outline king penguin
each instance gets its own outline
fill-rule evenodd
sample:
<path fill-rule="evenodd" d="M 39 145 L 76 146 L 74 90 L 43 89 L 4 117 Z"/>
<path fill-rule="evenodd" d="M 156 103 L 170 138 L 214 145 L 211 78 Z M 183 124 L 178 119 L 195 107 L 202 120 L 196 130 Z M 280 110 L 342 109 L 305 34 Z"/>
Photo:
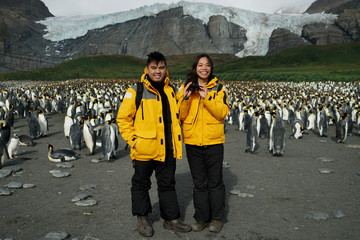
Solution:
<path fill-rule="evenodd" d="M 328 123 L 328 118 L 324 109 L 318 112 L 318 114 L 319 116 L 317 121 L 318 125 L 319 135 L 321 137 L 327 137 Z"/>
<path fill-rule="evenodd" d="M 38 121 L 39 121 L 40 131 L 39 133 L 41 137 L 47 136 L 48 128 L 48 121 L 44 114 L 44 111 L 43 110 L 39 110 Z"/>
<path fill-rule="evenodd" d="M 298 139 L 302 138 L 304 129 L 304 123 L 301 119 L 297 119 L 292 123 L 291 127 L 292 131 L 292 137 L 296 138 L 294 139 Z"/>
<path fill-rule="evenodd" d="M 269 152 L 276 156 L 283 156 L 285 147 L 286 130 L 285 125 L 282 119 L 279 115 L 276 115 L 271 125 L 270 131 L 269 144 Z"/>
<path fill-rule="evenodd" d="M 348 122 L 345 115 L 342 115 L 338 121 L 336 123 L 336 138 L 337 143 L 344 143 L 346 139 L 347 135 L 348 127 Z"/>
<path fill-rule="evenodd" d="M 7 148 L 8 150 L 8 154 L 11 159 L 15 158 L 16 157 L 17 157 L 19 146 L 19 142 L 20 140 L 17 134 L 15 133 L 13 137 L 11 138 Z"/>
<path fill-rule="evenodd" d="M 261 117 L 259 119 L 259 123 L 258 123 L 260 128 L 259 133 L 259 138 L 264 139 L 268 138 L 269 136 L 269 127 L 268 122 L 266 118 L 264 113 L 261 113 Z"/>
<path fill-rule="evenodd" d="M 3 140 L 5 144 L 8 144 L 10 137 L 10 135 L 11 129 L 9 125 L 6 121 L 7 120 L 1 120 L 0 123 L 0 136 Z"/>
<path fill-rule="evenodd" d="M 91 155 L 93 155 L 95 151 L 96 143 L 96 133 L 90 123 L 90 119 L 86 119 L 83 126 L 83 137 L 86 145 L 89 150 Z"/>
<path fill-rule="evenodd" d="M 257 151 L 258 145 L 258 134 L 257 119 L 258 117 L 255 112 L 251 117 L 250 120 L 250 125 L 247 132 L 247 138 L 245 152 L 249 152 L 254 153 L 256 149 Z"/>
<path fill-rule="evenodd" d="M 19 138 L 19 145 L 24 146 L 34 146 L 33 140 L 32 140 L 30 136 L 26 135 L 20 135 Z"/>
<path fill-rule="evenodd" d="M 115 158 L 115 140 L 116 134 L 114 129 L 112 125 L 110 120 L 105 122 L 103 130 L 101 139 L 102 153 L 103 158 L 104 158 L 109 161 L 111 158 Z"/>
<path fill-rule="evenodd" d="M 6 162 L 9 158 L 9 156 L 6 145 L 2 138 L 0 138 L 0 169 L 3 167 L 5 160 Z"/>
<path fill-rule="evenodd" d="M 61 162 L 74 160 L 78 158 L 79 156 L 77 153 L 70 149 L 64 148 L 56 150 L 54 150 L 54 147 L 50 144 L 48 144 L 48 159 L 53 162 Z"/>
<path fill-rule="evenodd" d="M 73 149 L 81 150 L 82 134 L 83 121 L 82 119 L 79 121 L 77 121 L 71 125 L 69 133 L 69 137 L 70 145 L 71 145 Z"/>
<path fill-rule="evenodd" d="M 39 138 L 40 134 L 40 126 L 39 122 L 38 117 L 33 114 L 32 114 L 29 119 L 28 126 L 29 130 L 29 134 L 31 138 L 31 139 L 35 139 Z"/>
<path fill-rule="evenodd" d="M 316 117 L 313 110 L 311 110 L 310 109 L 309 114 L 307 121 L 307 130 L 313 130 L 315 128 L 316 118 Z"/>
<path fill-rule="evenodd" d="M 70 131 L 70 127 L 73 125 L 74 121 L 70 116 L 66 115 L 65 114 L 64 123 L 64 127 L 63 125 L 64 130 L 64 134 L 66 138 L 69 138 Z"/>

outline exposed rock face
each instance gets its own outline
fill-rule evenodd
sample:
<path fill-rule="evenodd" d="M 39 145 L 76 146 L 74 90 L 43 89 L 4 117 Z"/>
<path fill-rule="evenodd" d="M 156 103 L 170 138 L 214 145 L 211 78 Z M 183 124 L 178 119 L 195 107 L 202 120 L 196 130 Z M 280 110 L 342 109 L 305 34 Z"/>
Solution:
<path fill-rule="evenodd" d="M 338 14 L 342 12 L 346 9 L 356 9 L 360 8 L 360 1 L 358 0 L 316 0 L 318 1 L 313 2 L 309 8 L 304 12 L 307 13 L 311 14 L 316 13 L 323 13 L 321 12 L 329 13 Z"/>
<path fill-rule="evenodd" d="M 270 55 L 292 47 L 299 47 L 308 45 L 312 45 L 310 43 L 301 37 L 296 34 L 293 33 L 286 29 L 279 28 L 279 29 L 274 30 L 270 39 L 269 40 L 269 49 L 266 55 Z"/>
<path fill-rule="evenodd" d="M 244 45 L 247 39 L 246 36 L 246 29 L 243 28 L 233 23 L 227 21 L 224 16 L 211 16 L 209 20 L 208 27 L 211 40 L 214 45 L 220 52 L 225 53 L 237 53 L 244 49 Z"/>
<path fill-rule="evenodd" d="M 227 22 L 225 18 L 220 16 L 213 17 L 208 26 L 204 25 L 201 21 L 190 16 L 184 16 L 182 6 L 159 13 L 156 17 L 146 17 L 90 31 L 83 37 L 72 40 L 65 40 L 61 42 L 61 52 L 74 58 L 75 57 L 86 55 L 109 54 L 118 54 L 129 55 L 144 58 L 151 51 L 158 50 L 169 55 L 196 53 L 205 51 L 208 53 L 220 53 L 218 52 L 234 54 L 245 47 L 243 45 L 246 40 L 246 30 L 237 25 Z M 220 25 L 223 28 L 219 29 Z"/>
<path fill-rule="evenodd" d="M 306 13 L 319 13 L 323 12 L 340 14 L 334 25 L 326 25 L 318 23 L 304 26 L 301 36 L 293 36 L 295 35 L 286 30 L 282 30 L 276 29 L 269 40 L 269 49 L 267 53 L 268 55 L 296 46 L 301 46 L 309 43 L 317 45 L 336 44 L 348 43 L 355 41 L 360 41 L 360 0 L 317 0 L 307 9 Z"/>
<path fill-rule="evenodd" d="M 184 15 L 183 6 L 161 12 L 155 16 L 145 17 L 89 31 L 85 36 L 74 39 L 69 39 L 58 42 L 52 42 L 43 38 L 45 27 L 35 22 L 44 18 L 52 16 L 45 5 L 39 0 L 0 0 L 0 72 L 20 70 L 29 70 L 41 67 L 50 67 L 69 59 L 87 55 L 116 54 L 128 55 L 143 58 L 151 51 L 158 50 L 166 55 L 189 54 L 202 52 L 235 54 L 244 49 L 244 45 L 247 41 L 246 35 L 247 31 L 243 27 L 228 21 L 223 15 L 211 16 L 207 24 L 200 20 L 188 15 Z M 275 29 L 269 41 L 269 49 L 267 54 L 272 54 L 292 47 L 313 44 L 345 43 L 360 40 L 360 14 L 359 9 L 345 9 L 349 6 L 356 8 L 359 1 L 342 0 L 338 1 L 328 0 L 317 0 L 308 11 L 318 9 L 325 10 L 342 9 L 338 19 L 333 25 L 314 24 L 305 26 L 301 36 L 284 29 Z"/>
<path fill-rule="evenodd" d="M 339 15 L 338 20 L 337 18 L 336 25 L 338 26 L 348 35 L 354 40 L 352 41 L 360 41 L 360 10 L 359 8 L 357 9 L 347 9 Z"/>
<path fill-rule="evenodd" d="M 43 37 L 45 27 L 43 25 L 33 22 L 53 15 L 48 10 L 46 6 L 39 0 L 19 0 L 15 1 L 11 0 L 2 0 L 0 3 L 0 72 L 15 70 L 29 70 L 44 66 L 51 66 L 60 61 L 45 57 L 45 49 L 47 41 Z"/>
<path fill-rule="evenodd" d="M 302 35 L 304 38 L 309 40 L 312 44 L 317 45 L 338 44 L 347 43 L 352 42 L 351 38 L 343 31 L 339 28 L 333 25 L 327 26 L 324 24 L 311 24 L 313 25 L 308 25 L 304 26 L 303 30 Z"/>

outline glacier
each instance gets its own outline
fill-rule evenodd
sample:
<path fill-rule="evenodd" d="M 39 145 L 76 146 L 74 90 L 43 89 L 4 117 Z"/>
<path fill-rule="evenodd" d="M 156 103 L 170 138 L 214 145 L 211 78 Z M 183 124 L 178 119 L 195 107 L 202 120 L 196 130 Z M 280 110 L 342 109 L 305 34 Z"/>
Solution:
<path fill-rule="evenodd" d="M 52 17 L 37 22 L 46 26 L 46 33 L 43 38 L 57 42 L 67 39 L 74 39 L 85 35 L 89 30 L 101 28 L 107 25 L 111 25 L 128 21 L 146 16 L 154 16 L 162 11 L 177 7 L 183 7 L 184 15 L 189 15 L 201 20 L 204 24 L 208 23 L 210 17 L 214 15 L 223 15 L 228 21 L 239 25 L 247 30 L 246 36 L 248 41 L 245 44 L 244 49 L 235 55 L 239 57 L 252 56 L 265 56 L 269 47 L 269 39 L 273 31 L 278 28 L 284 28 L 300 36 L 304 25 L 315 23 L 323 23 L 327 25 L 333 24 L 339 15 L 333 14 L 271 14 L 255 12 L 238 8 L 222 6 L 208 3 L 180 1 L 181 2 L 167 4 L 157 3 L 149 6 L 147 5 L 132 10 L 103 15 L 82 16 L 60 17 Z"/>

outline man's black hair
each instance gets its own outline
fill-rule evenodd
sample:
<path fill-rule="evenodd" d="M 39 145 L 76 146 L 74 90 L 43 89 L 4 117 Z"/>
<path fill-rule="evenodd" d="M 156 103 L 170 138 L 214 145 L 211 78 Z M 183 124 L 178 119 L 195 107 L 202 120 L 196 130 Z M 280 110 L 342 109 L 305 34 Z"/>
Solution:
<path fill-rule="evenodd" d="M 166 60 L 165 56 L 161 53 L 157 51 L 155 51 L 148 54 L 148 58 L 147 61 L 146 66 L 149 66 L 150 63 L 154 61 L 157 63 L 155 64 L 157 64 L 162 61 L 164 62 L 165 66 L 167 66 Z"/>

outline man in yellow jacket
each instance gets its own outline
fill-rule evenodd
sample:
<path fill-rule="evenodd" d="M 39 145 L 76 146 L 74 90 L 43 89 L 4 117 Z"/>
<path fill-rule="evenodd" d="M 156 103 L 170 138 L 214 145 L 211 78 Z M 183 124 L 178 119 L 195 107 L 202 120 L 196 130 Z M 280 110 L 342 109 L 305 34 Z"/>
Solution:
<path fill-rule="evenodd" d="M 153 230 L 148 220 L 148 215 L 153 210 L 148 192 L 151 186 L 151 182 L 150 178 L 154 170 L 157 181 L 160 210 L 160 214 L 164 221 L 163 225 L 165 229 L 174 230 L 178 232 L 187 232 L 191 231 L 191 226 L 183 223 L 179 218 L 180 214 L 175 185 L 176 158 L 182 158 L 182 142 L 177 103 L 174 90 L 169 84 L 166 60 L 164 56 L 158 52 L 153 52 L 148 55 L 146 67 L 141 78 L 141 83 L 136 84 L 127 90 L 122 103 L 118 112 L 117 121 L 121 135 L 131 148 L 130 156 L 133 162 L 134 172 L 132 179 L 131 195 L 132 201 L 132 214 L 138 218 L 138 230 L 141 235 L 147 237 L 153 236 Z M 138 109 L 136 105 L 136 96 L 138 92 L 139 84 L 143 84 L 143 88 L 141 100 Z"/>

